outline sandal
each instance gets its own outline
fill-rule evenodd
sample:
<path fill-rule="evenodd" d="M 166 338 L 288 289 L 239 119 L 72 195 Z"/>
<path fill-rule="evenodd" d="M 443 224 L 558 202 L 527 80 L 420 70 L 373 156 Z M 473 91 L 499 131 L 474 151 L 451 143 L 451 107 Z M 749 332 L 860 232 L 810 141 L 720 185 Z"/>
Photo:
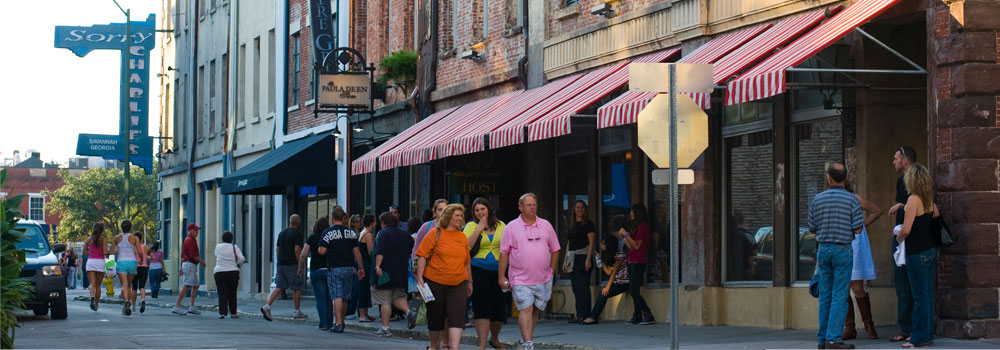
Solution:
<path fill-rule="evenodd" d="M 359 322 L 364 323 L 370 323 L 375 321 L 375 319 L 371 318 L 361 318 L 360 317 Z"/>
<path fill-rule="evenodd" d="M 493 349 L 496 349 L 501 350 L 506 349 L 503 345 L 503 344 L 497 341 L 491 340 L 489 340 L 488 343 Z"/>
<path fill-rule="evenodd" d="M 907 343 L 910 339 L 910 337 L 905 334 L 901 333 L 899 333 L 899 334 L 891 338 L 890 341 L 893 342 L 906 341 Z"/>
<path fill-rule="evenodd" d="M 586 321 L 586 319 L 581 321 L 580 320 L 579 324 L 584 325 L 589 325 L 598 324 L 599 322 L 598 320 L 594 319 L 593 321 L 589 322 Z"/>
<path fill-rule="evenodd" d="M 903 349 L 904 348 L 913 348 L 924 347 L 928 347 L 933 345 L 933 342 L 922 343 L 918 344 L 913 344 L 908 341 L 902 344 Z"/>

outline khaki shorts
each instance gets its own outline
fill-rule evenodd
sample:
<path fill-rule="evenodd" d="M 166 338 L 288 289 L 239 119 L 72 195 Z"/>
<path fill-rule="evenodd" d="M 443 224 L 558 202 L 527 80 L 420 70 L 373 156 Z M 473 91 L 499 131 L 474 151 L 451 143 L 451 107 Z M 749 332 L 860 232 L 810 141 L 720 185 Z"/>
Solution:
<path fill-rule="evenodd" d="M 552 281 L 551 279 L 547 282 L 535 285 L 515 285 L 511 287 L 514 302 L 518 310 L 523 310 L 527 309 L 533 305 L 540 310 L 544 310 L 551 297 L 552 289 Z"/>
<path fill-rule="evenodd" d="M 406 291 L 400 288 L 386 289 L 375 289 L 373 286 L 371 293 L 372 297 L 371 300 L 373 305 L 391 305 L 394 300 L 401 298 L 405 300 L 406 296 Z"/>

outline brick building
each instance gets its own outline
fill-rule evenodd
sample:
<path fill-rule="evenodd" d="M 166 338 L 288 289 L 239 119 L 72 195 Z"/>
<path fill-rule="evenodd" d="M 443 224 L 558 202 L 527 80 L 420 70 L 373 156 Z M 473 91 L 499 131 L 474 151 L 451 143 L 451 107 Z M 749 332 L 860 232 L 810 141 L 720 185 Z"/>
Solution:
<path fill-rule="evenodd" d="M 654 233 L 645 293 L 658 319 L 668 314 L 668 193 L 651 183 L 649 172 L 656 168 L 636 145 L 635 115 L 650 97 L 627 92 L 620 78 L 630 61 L 716 63 L 716 85 L 727 87 L 709 96 L 695 96 L 709 115 L 709 147 L 693 165 L 697 182 L 681 189 L 681 322 L 685 324 L 815 328 L 815 304 L 805 287 L 815 263 L 815 240 L 803 228 L 808 201 L 825 187 L 823 171 L 830 162 L 846 162 L 856 191 L 886 210 L 892 203 L 897 175 L 888 161 L 901 144 L 916 148 L 919 161 L 934 171 L 939 206 L 961 242 L 940 251 L 937 309 L 939 335 L 965 338 L 996 337 L 1000 332 L 999 282 L 990 272 L 1000 264 L 1000 213 L 995 209 L 1000 202 L 1000 151 L 993 140 L 1000 136 L 1000 40 L 996 1 L 763 1 L 657 0 L 612 2 L 602 11 L 603 1 L 440 1 L 421 2 L 417 11 L 417 44 L 421 59 L 418 82 L 420 121 L 354 160 L 353 177 L 411 175 L 408 188 L 393 188 L 391 196 L 411 199 L 414 209 L 424 209 L 438 196 L 466 204 L 479 195 L 497 202 L 500 219 L 514 219 L 516 195 L 530 191 L 539 194 L 539 212 L 564 232 L 569 206 L 576 198 L 588 202 L 600 236 L 617 230 L 633 201 L 647 204 Z M 879 278 L 867 282 L 877 325 L 896 324 L 889 238 L 893 218 L 887 216 L 867 227 Z M 735 274 L 733 228 L 738 224 L 752 233 L 760 252 L 750 260 L 754 274 Z M 573 298 L 566 280 L 557 280 L 552 312 L 572 312 Z M 627 318 L 628 297 L 618 297 L 604 313 L 604 318 Z M 379 25 L 368 21 L 368 52 L 373 52 L 372 30 Z M 777 80 L 773 87 L 753 83 L 764 76 Z M 351 189 L 369 196 L 375 187 Z"/>
<path fill-rule="evenodd" d="M 44 192 L 57 190 L 66 184 L 58 175 L 59 168 L 57 164 L 47 164 L 42 161 L 38 152 L 29 154 L 30 157 L 19 163 L 7 168 L 7 180 L 0 192 L 0 197 L 6 198 L 24 193 L 25 197 L 21 202 L 18 209 L 25 215 L 24 219 L 35 220 L 48 224 L 46 228 L 54 230 L 61 223 L 61 216 L 57 213 L 48 212 L 47 205 L 50 200 Z"/>

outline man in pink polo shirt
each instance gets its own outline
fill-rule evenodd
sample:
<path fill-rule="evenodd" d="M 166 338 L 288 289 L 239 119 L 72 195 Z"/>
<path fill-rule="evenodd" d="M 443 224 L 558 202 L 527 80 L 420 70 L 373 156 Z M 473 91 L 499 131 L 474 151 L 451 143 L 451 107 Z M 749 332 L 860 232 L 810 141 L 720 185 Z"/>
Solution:
<path fill-rule="evenodd" d="M 518 349 L 533 350 L 533 333 L 541 311 L 545 307 L 551 296 L 553 272 L 556 268 L 560 246 L 557 236 L 552 226 L 547 220 L 537 217 L 537 198 L 532 192 L 521 196 L 518 201 L 521 214 L 518 218 L 508 223 L 501 240 L 499 267 L 499 283 L 502 288 L 510 288 L 519 314 L 518 322 L 522 338 L 518 345 Z M 508 273 L 510 280 L 502 273 L 508 269 L 508 262 L 510 267 Z"/>

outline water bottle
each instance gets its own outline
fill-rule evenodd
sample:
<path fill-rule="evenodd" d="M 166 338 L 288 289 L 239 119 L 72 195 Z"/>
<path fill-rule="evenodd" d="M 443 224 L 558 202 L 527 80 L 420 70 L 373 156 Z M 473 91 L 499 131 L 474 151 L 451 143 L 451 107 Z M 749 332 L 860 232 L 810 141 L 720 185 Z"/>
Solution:
<path fill-rule="evenodd" d="M 505 281 L 504 286 L 503 288 L 502 286 L 502 292 L 505 293 L 509 292 L 509 281 Z"/>
<path fill-rule="evenodd" d="M 596 267 L 598 268 L 602 268 L 602 261 L 599 255 L 595 257 L 596 263 Z"/>

